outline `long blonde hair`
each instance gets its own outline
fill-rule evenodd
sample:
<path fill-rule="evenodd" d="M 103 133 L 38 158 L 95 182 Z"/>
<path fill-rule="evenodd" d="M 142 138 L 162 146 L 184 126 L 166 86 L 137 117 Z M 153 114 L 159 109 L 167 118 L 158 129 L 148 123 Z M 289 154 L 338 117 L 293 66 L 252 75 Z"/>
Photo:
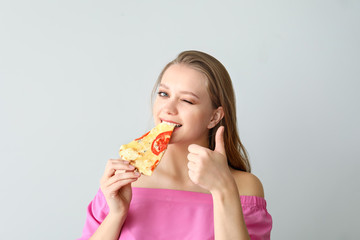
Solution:
<path fill-rule="evenodd" d="M 224 118 L 213 128 L 209 130 L 209 148 L 213 150 L 215 147 L 215 134 L 218 128 L 223 125 L 225 127 L 224 136 L 224 141 L 227 158 L 229 166 L 235 169 L 248 172 L 251 172 L 251 169 L 247 152 L 240 140 L 237 127 L 236 107 L 235 94 L 233 88 L 231 79 L 225 67 L 216 59 L 210 55 L 199 51 L 185 51 L 179 54 L 177 58 L 167 64 L 162 71 L 159 76 L 153 90 L 153 97 L 154 97 L 163 75 L 166 70 L 173 64 L 185 64 L 196 70 L 201 72 L 207 76 L 207 89 L 214 108 L 215 109 L 222 105 L 224 112 Z"/>

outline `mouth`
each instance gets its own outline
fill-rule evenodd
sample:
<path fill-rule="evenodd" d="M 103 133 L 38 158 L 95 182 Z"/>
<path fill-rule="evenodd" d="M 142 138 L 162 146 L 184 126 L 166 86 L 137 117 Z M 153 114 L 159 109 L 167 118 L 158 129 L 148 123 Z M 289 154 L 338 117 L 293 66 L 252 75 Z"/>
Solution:
<path fill-rule="evenodd" d="M 182 126 L 183 125 L 173 122 L 169 121 L 161 120 L 161 123 L 165 123 L 171 125 L 176 127 L 174 128 L 178 128 Z"/>

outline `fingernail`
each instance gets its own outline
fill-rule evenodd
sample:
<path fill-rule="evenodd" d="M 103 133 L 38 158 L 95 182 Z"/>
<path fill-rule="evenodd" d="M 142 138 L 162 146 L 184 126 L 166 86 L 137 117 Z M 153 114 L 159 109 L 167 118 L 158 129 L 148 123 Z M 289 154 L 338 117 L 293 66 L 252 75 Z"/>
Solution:
<path fill-rule="evenodd" d="M 129 165 L 130 170 L 131 169 L 134 169 L 135 167 L 133 165 Z"/>

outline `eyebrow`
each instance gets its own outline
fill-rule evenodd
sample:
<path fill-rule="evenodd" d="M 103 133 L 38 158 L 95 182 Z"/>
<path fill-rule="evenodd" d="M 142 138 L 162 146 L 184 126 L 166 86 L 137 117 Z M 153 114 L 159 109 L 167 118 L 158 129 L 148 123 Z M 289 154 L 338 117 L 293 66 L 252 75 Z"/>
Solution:
<path fill-rule="evenodd" d="M 199 99 L 200 99 L 197 95 L 192 92 L 188 91 L 180 91 L 180 93 L 185 94 L 191 95 L 196 98 Z M 159 86 L 160 87 L 162 87 L 166 89 L 169 89 L 169 87 L 164 84 L 160 83 Z"/>

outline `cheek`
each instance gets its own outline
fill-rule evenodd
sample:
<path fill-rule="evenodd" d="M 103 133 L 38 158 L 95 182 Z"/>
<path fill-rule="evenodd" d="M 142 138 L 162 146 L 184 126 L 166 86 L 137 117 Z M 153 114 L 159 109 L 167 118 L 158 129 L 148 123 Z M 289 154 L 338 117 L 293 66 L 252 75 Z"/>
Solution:
<path fill-rule="evenodd" d="M 208 128 L 213 116 L 213 114 L 212 110 L 209 110 L 207 109 L 203 111 L 201 118 L 202 123 L 204 126 L 204 127 L 208 129 Z"/>
<path fill-rule="evenodd" d="M 152 107 L 153 114 L 157 113 L 161 108 L 160 104 L 161 105 L 158 99 L 157 98 L 154 102 L 153 106 Z"/>
<path fill-rule="evenodd" d="M 190 119 L 194 126 L 195 125 L 196 125 L 201 128 L 206 128 L 207 126 L 210 121 L 211 116 L 210 115 L 207 111 L 204 111 L 203 109 L 199 109 L 195 111 L 187 111 L 186 114 L 187 119 Z"/>

